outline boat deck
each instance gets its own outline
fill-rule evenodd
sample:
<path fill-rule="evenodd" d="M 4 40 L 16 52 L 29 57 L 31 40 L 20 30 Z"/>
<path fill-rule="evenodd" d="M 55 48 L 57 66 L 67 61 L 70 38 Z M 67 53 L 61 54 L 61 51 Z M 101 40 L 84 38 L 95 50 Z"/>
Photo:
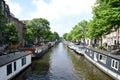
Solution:
<path fill-rule="evenodd" d="M 16 53 L 12 53 L 0 56 L 0 67 L 13 61 L 25 56 L 30 55 L 24 52 L 14 52 Z"/>

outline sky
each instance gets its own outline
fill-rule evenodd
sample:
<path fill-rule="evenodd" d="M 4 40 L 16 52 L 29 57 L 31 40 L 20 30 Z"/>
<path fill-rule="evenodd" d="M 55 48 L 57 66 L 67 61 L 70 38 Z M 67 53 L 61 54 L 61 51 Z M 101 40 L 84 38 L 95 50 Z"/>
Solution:
<path fill-rule="evenodd" d="M 70 32 L 75 25 L 79 22 L 83 20 L 85 20 L 90 21 L 88 20 L 92 19 L 92 7 L 94 6 L 95 0 L 5 0 L 6 2 L 9 6 L 11 13 L 13 13 L 17 19 L 18 18 L 20 20 L 30 20 L 34 18 L 43 18 L 47 19 L 50 23 L 50 27 L 52 32 L 56 31 L 61 37 L 64 33 L 66 33 Z"/>

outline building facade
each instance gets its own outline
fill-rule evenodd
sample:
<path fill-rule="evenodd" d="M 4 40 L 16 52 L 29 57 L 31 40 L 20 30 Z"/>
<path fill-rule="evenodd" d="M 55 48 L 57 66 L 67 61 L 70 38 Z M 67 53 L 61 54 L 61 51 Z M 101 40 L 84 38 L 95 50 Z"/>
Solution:
<path fill-rule="evenodd" d="M 120 28 L 119 28 L 113 32 L 112 32 L 109 34 L 105 36 L 107 37 L 103 38 L 103 44 L 107 44 L 107 47 L 110 47 L 111 46 L 115 48 L 119 48 L 120 46 L 119 47 L 120 43 Z"/>
<path fill-rule="evenodd" d="M 1 12 L 4 16 L 4 19 L 0 20 L 1 25 L 0 26 L 1 28 L 6 26 L 3 25 L 7 23 L 10 22 L 10 17 L 9 19 L 10 13 L 9 7 L 4 0 L 0 0 Z M 4 34 L 3 30 L 0 30 L 0 46 L 4 44 L 5 43 L 4 40 L 3 36 Z"/>
<path fill-rule="evenodd" d="M 26 26 L 25 25 L 23 22 L 16 18 L 12 15 L 10 17 L 10 22 L 16 23 L 15 24 L 16 28 L 18 32 L 19 41 L 19 45 L 20 47 L 24 46 L 25 41 L 24 38 L 24 34 L 26 30 Z"/>
<path fill-rule="evenodd" d="M 0 27 L 4 27 L 6 26 L 2 26 L 5 24 L 10 22 L 14 22 L 17 30 L 18 32 L 19 42 L 20 40 L 19 45 L 22 46 L 23 46 L 25 41 L 24 40 L 24 33 L 26 29 L 25 24 L 14 16 L 15 15 L 11 13 L 9 7 L 4 0 L 0 0 L 0 6 L 2 7 L 1 12 L 4 16 L 5 18 L 1 20 L 1 24 L 4 24 L 2 25 L 0 25 Z M 4 36 L 3 38 L 4 34 L 4 31 L 2 30 L 0 30 L 0 46 L 3 46 L 6 42 L 4 40 Z"/>

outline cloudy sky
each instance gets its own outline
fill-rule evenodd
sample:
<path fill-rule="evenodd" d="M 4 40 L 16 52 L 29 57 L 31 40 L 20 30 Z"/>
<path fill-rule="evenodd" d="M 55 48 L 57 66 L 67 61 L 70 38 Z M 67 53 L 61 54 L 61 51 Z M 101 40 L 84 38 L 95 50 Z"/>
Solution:
<path fill-rule="evenodd" d="M 8 5 L 9 5 L 10 9 L 10 10 L 15 16 L 17 18 L 21 20 L 30 20 L 34 18 L 41 18 L 39 17 L 47 19 L 50 23 L 51 31 L 53 31 L 54 33 L 54 31 L 58 32 L 61 37 L 64 33 L 68 33 L 74 26 L 75 25 L 82 20 L 88 20 L 92 19 L 92 6 L 94 5 L 95 1 L 96 0 L 5 0 Z"/>

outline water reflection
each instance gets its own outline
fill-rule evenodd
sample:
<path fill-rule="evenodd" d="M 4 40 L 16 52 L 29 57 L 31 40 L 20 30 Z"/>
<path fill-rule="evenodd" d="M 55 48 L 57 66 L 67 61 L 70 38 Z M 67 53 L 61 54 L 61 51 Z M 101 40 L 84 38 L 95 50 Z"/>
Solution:
<path fill-rule="evenodd" d="M 50 74 L 49 72 L 50 76 L 50 80 L 76 80 L 75 74 L 74 73 L 74 69 L 71 61 L 69 56 L 68 55 L 67 51 L 65 47 L 65 45 L 64 47 L 62 43 L 60 43 L 59 46 L 56 47 L 53 51 L 51 55 L 50 62 Z"/>
<path fill-rule="evenodd" d="M 27 80 L 49 80 L 49 78 L 47 74 L 48 74 L 50 65 L 49 64 L 50 59 L 50 55 L 46 54 L 42 59 L 36 60 L 32 62 L 31 71 L 31 72 L 28 77 Z M 51 53 L 51 49 L 49 52 Z"/>
<path fill-rule="evenodd" d="M 27 67 L 23 72 L 21 72 L 16 76 L 12 79 L 10 80 L 27 80 L 27 78 L 29 75 L 31 71 L 31 67 Z"/>
<path fill-rule="evenodd" d="M 112 78 L 105 74 L 88 61 L 82 56 L 76 54 L 71 50 L 66 47 L 61 43 L 58 45 L 57 45 L 46 54 L 43 58 L 32 62 L 32 65 L 28 68 L 22 73 L 12 80 L 113 80 Z"/>

